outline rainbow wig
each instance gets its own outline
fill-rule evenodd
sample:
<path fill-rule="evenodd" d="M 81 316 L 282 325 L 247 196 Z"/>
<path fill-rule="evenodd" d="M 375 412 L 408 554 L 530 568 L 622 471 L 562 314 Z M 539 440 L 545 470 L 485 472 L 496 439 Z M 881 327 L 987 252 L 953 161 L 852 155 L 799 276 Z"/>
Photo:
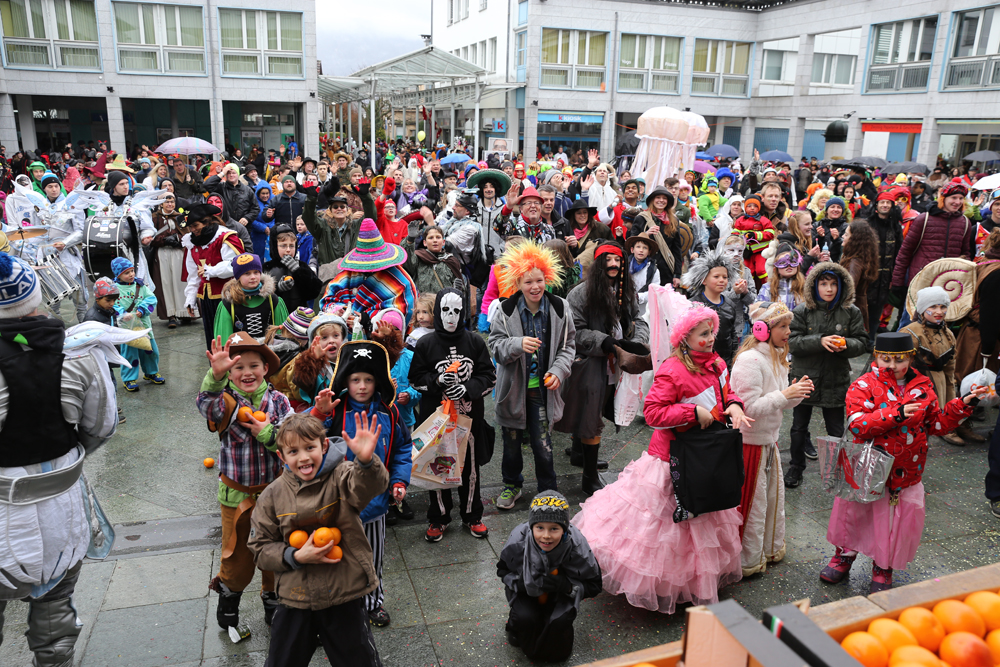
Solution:
<path fill-rule="evenodd" d="M 713 309 L 697 304 L 693 305 L 674 322 L 670 324 L 670 345 L 676 350 L 680 345 L 693 330 L 704 321 L 708 321 L 712 323 L 713 332 L 717 334 L 719 329 L 719 319 L 717 314 Z"/>
<path fill-rule="evenodd" d="M 532 241 L 528 241 L 513 245 L 508 245 L 506 250 L 496 263 L 503 270 L 498 273 L 500 288 L 505 291 L 512 292 L 519 290 L 519 280 L 527 273 L 535 269 L 541 270 L 547 287 L 559 287 L 562 283 L 561 268 L 561 262 L 553 251 Z"/>

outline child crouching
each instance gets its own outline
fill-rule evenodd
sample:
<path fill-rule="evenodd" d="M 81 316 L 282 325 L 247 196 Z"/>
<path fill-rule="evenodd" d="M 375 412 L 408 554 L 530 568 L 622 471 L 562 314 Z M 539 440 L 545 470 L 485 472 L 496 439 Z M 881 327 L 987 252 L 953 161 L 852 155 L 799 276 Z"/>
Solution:
<path fill-rule="evenodd" d="M 574 634 L 573 625 L 582 599 L 596 596 L 602 589 L 601 570 L 583 534 L 569 523 L 569 506 L 564 496 L 555 491 L 547 491 L 537 495 L 530 505 L 528 522 L 515 527 L 502 550 L 496 572 L 503 582 L 510 611 L 506 626 L 508 641 L 511 646 L 520 647 L 528 658 L 550 661 L 565 661 L 572 652 Z"/>
<path fill-rule="evenodd" d="M 385 489 L 390 476 L 375 451 L 382 431 L 377 415 L 372 415 L 370 423 L 355 413 L 354 438 L 346 433 L 328 440 L 322 422 L 306 414 L 293 414 L 283 423 L 277 437 L 278 455 L 284 465 L 280 478 L 261 493 L 252 518 L 252 536 L 248 545 L 258 566 L 276 573 L 281 594 L 280 603 L 274 616 L 267 664 L 271 667 L 307 666 L 314 652 L 317 634 L 331 665 L 343 667 L 381 666 L 362 597 L 376 589 L 379 583 L 372 561 L 372 555 L 358 511 Z M 341 538 L 317 547 L 316 531 L 321 528 L 338 528 Z M 295 530 L 311 533 L 299 549 L 288 545 Z M 356 458 L 353 462 L 344 461 L 348 447 Z"/>

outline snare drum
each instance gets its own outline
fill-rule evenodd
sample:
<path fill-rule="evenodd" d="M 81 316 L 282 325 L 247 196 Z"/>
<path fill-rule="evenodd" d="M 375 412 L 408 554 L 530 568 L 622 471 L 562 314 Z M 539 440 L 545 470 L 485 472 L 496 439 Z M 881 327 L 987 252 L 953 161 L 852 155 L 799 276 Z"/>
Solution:
<path fill-rule="evenodd" d="M 127 217 L 94 216 L 87 221 L 84 232 L 84 241 L 82 246 L 84 265 L 89 278 L 95 281 L 101 277 L 115 278 L 111 268 L 111 261 L 118 257 L 124 257 L 135 263 L 136 259 L 132 249 L 137 246 L 137 238 Z"/>
<path fill-rule="evenodd" d="M 56 305 L 62 300 L 70 297 L 83 288 L 56 253 L 47 257 L 41 266 L 34 267 L 35 272 L 38 277 L 45 305 L 50 308 Z"/>

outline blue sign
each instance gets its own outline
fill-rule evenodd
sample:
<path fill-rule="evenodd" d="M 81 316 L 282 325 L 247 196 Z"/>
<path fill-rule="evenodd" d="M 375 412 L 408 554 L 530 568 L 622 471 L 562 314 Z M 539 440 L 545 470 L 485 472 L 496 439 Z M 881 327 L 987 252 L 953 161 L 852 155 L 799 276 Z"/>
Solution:
<path fill-rule="evenodd" d="M 492 132 L 506 132 L 507 128 L 507 123 L 503 120 L 494 120 L 492 123 Z"/>
<path fill-rule="evenodd" d="M 538 113 L 538 122 L 589 123 L 602 123 L 604 119 L 603 114 L 569 113 Z"/>

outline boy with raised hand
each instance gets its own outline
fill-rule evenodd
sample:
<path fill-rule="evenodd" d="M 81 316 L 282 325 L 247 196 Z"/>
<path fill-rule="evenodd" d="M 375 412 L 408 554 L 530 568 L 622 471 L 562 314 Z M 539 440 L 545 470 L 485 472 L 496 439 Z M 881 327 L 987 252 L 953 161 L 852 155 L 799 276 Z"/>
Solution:
<path fill-rule="evenodd" d="M 293 414 L 283 423 L 277 437 L 279 456 L 285 467 L 281 477 L 261 494 L 253 514 L 250 546 L 258 566 L 277 573 L 281 602 L 274 618 L 267 664 L 271 667 L 306 666 L 314 653 L 317 634 L 331 665 L 344 667 L 381 666 L 362 597 L 377 589 L 378 583 L 371 550 L 359 514 L 389 483 L 389 473 L 375 452 L 382 430 L 377 414 L 373 414 L 370 421 L 354 414 L 354 438 L 342 431 L 341 436 L 327 439 L 324 424 L 308 414 Z M 316 543 L 319 528 L 338 528 L 341 537 L 318 547 Z M 290 544 L 295 530 L 311 533 L 298 550 Z M 354 462 L 344 460 L 348 447 L 355 457 Z"/>

